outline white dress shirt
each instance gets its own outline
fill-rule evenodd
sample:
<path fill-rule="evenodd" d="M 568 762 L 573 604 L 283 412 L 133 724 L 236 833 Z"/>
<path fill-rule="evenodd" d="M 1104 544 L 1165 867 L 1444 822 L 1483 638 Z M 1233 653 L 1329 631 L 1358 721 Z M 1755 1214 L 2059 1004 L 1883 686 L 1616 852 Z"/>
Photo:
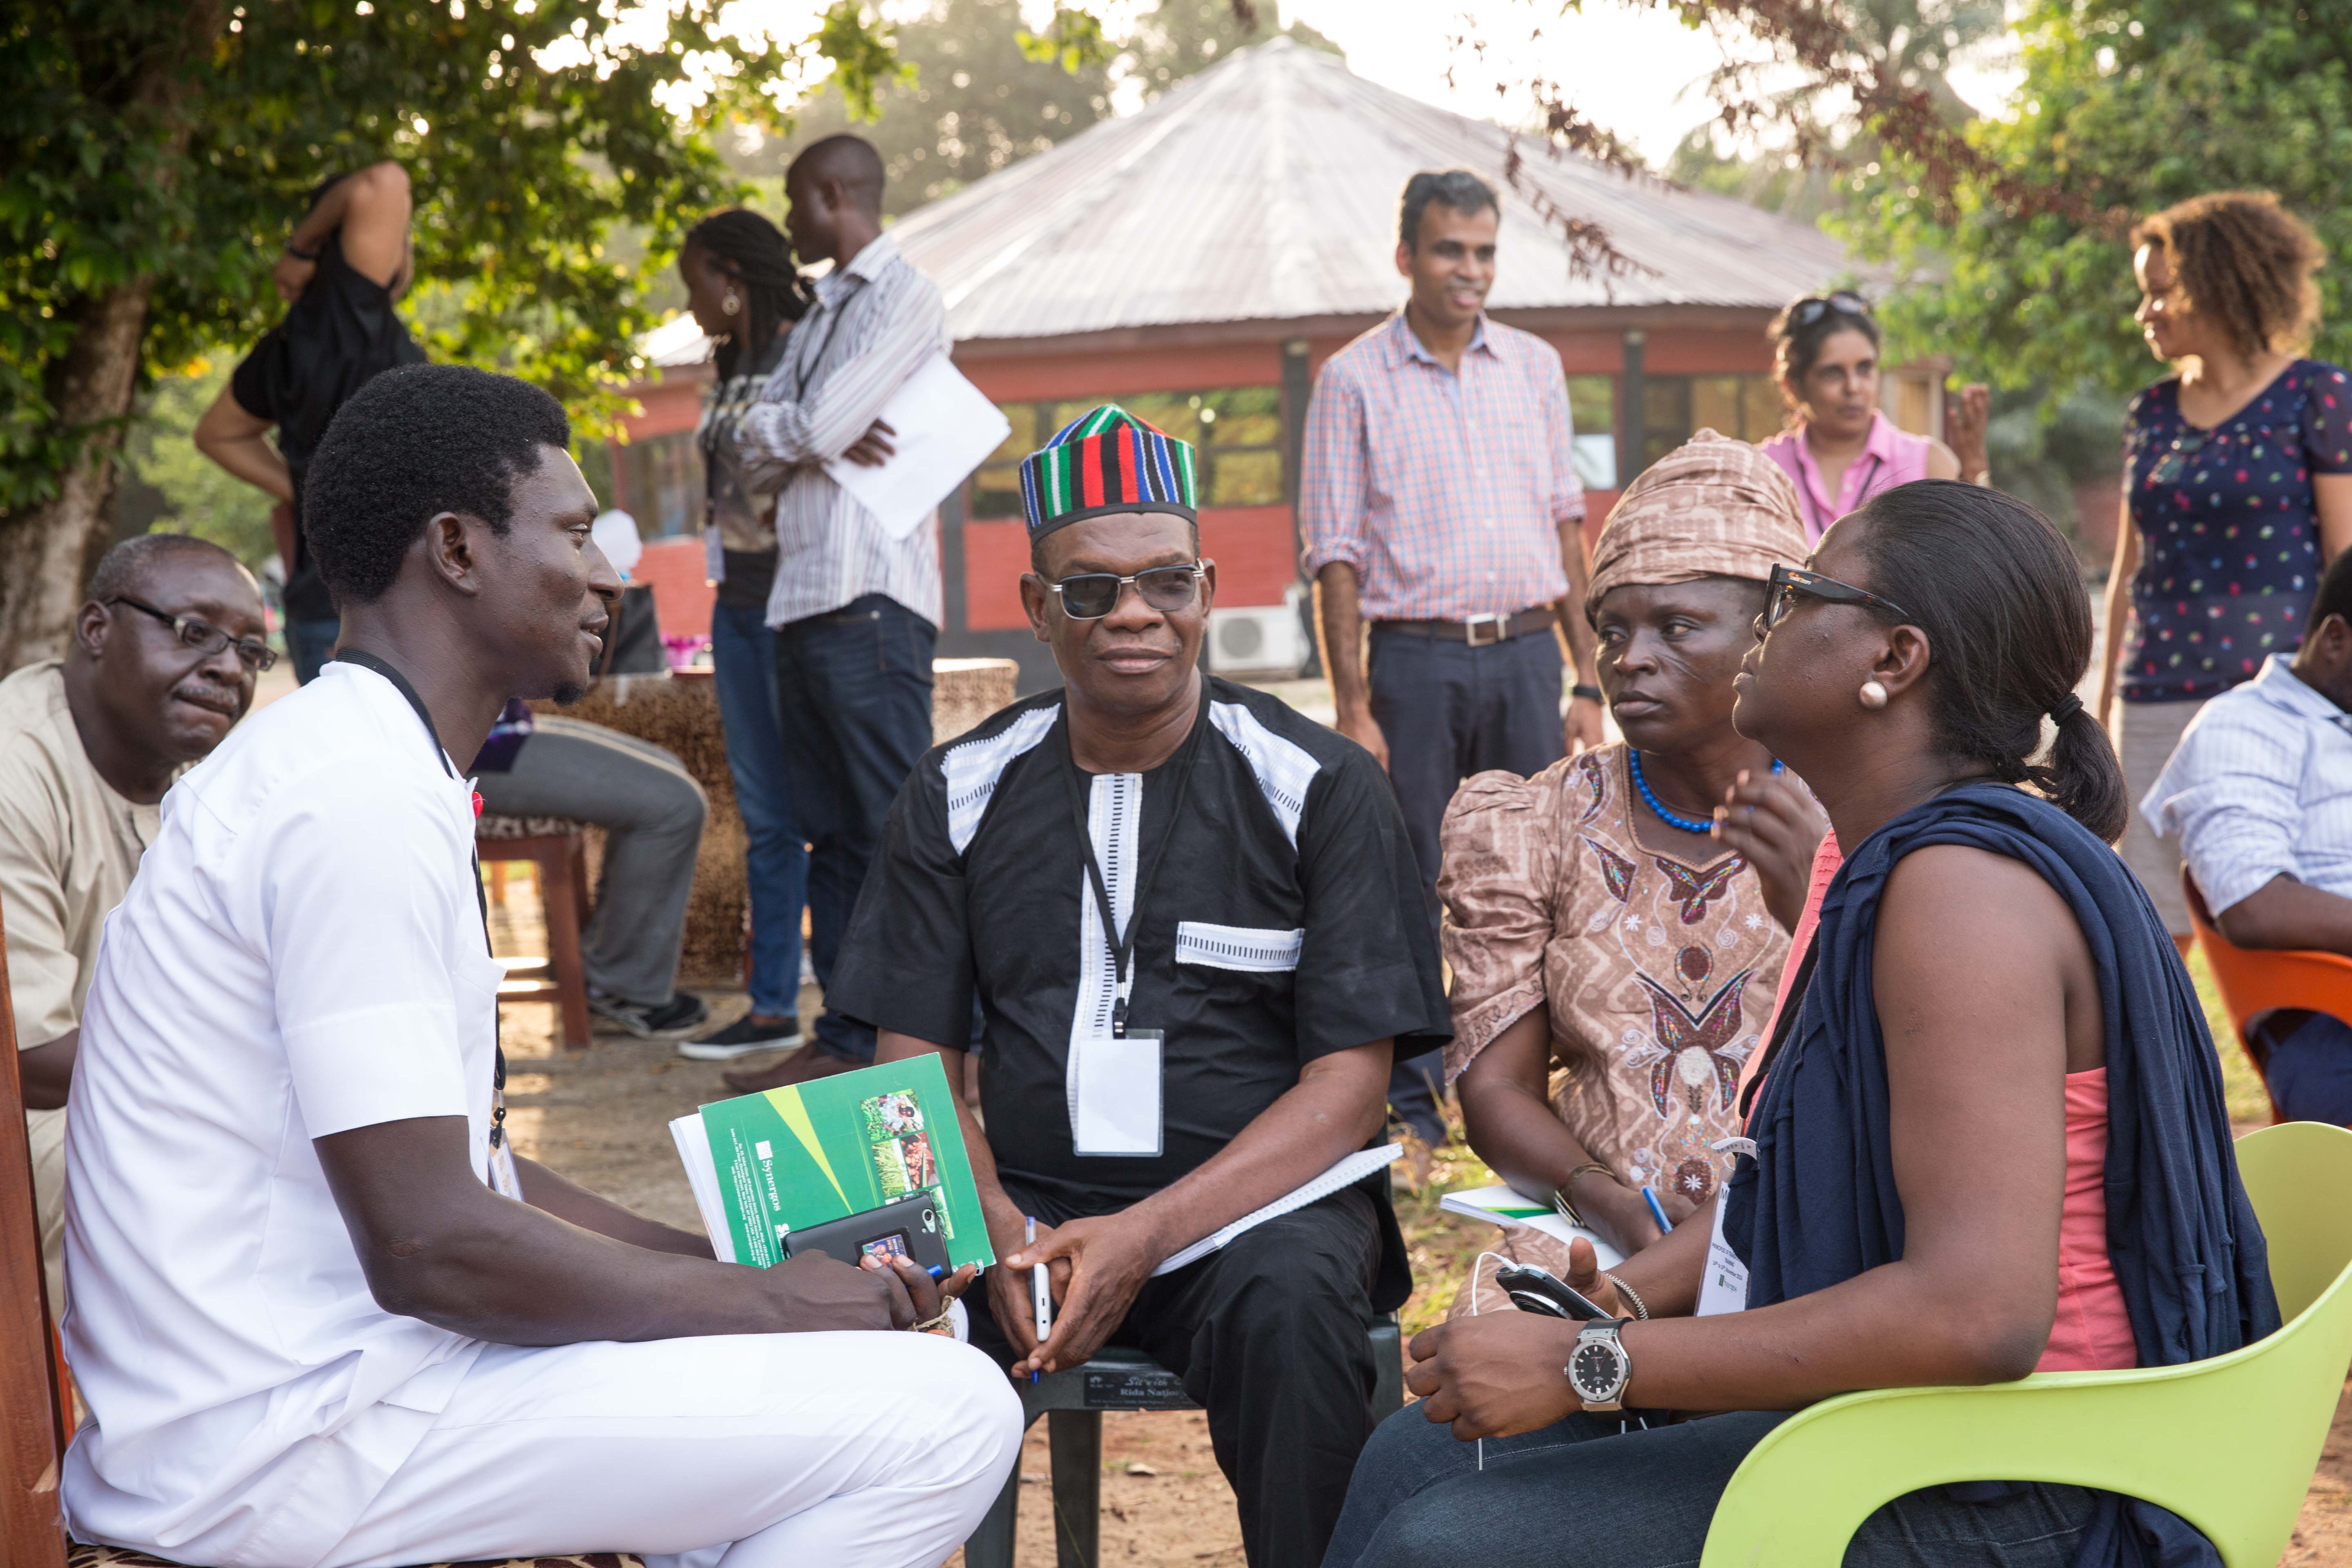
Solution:
<path fill-rule="evenodd" d="M 2172 757 L 2139 806 L 2158 834 L 2179 833 L 2184 858 L 2215 914 L 2233 907 L 2280 875 L 2340 896 L 2352 897 L 2352 716 L 2293 674 L 2290 655 L 2273 654 L 2254 679 L 2208 701 L 2185 731 Z"/>
<path fill-rule="evenodd" d="M 62 1504 L 74 1534 L 224 1568 L 318 1562 L 433 1426 L 482 1344 L 377 1306 L 311 1143 L 314 1138 L 405 1118 L 466 1116 L 475 1169 L 487 1176 L 499 966 L 487 954 L 469 858 L 474 825 L 468 782 L 450 775 L 415 710 L 381 675 L 336 661 L 310 684 L 248 719 L 164 797 L 160 833 L 102 937 L 68 1108 L 67 1245 L 74 1291 L 64 1335 L 89 1412 L 62 1468 Z"/>
<path fill-rule="evenodd" d="M 815 284 L 816 302 L 792 331 L 784 356 L 759 399 L 738 416 L 734 436 L 746 487 L 757 495 L 778 488 L 775 531 L 780 555 L 765 617 L 771 627 L 834 611 L 869 593 L 883 594 L 939 626 L 942 619 L 942 590 L 935 516 L 900 539 L 890 538 L 873 513 L 845 492 L 820 466 L 845 452 L 870 426 L 887 400 L 915 370 L 949 347 L 944 308 L 937 288 L 900 255 L 894 240 L 885 234 Z"/>

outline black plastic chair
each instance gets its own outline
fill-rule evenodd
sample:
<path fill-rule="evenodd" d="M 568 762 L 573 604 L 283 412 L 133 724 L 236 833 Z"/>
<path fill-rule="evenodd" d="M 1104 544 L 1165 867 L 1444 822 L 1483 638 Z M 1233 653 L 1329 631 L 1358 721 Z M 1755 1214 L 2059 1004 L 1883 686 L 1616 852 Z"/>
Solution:
<path fill-rule="evenodd" d="M 1101 1415 L 1105 1410 L 1188 1410 L 1197 1408 L 1175 1375 L 1139 1351 L 1107 1348 L 1084 1365 L 1048 1375 L 1035 1385 L 1019 1384 L 1025 1426 L 1045 1415 L 1048 1420 L 1050 1482 L 1055 1529 L 1057 1568 L 1098 1568 L 1100 1479 L 1102 1458 Z M 1021 1482 L 1018 1464 L 1002 1492 L 964 1547 L 964 1568 L 1014 1568 L 1017 1512 Z M 1403 1391 L 1400 1330 L 1393 1316 L 1381 1316 L 1369 1332 L 1377 1375 L 1368 1408 L 1375 1425 L 1402 1406 Z"/>

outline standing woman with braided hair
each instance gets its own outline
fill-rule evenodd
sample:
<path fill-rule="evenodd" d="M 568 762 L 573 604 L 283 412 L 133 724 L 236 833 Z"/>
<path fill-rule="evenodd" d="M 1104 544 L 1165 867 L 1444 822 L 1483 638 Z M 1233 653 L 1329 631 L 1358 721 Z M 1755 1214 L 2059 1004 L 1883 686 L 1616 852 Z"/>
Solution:
<path fill-rule="evenodd" d="M 2190 721 L 2208 700 L 2253 678 L 2270 654 L 2294 651 L 2326 565 L 2352 540 L 2352 377 L 2340 366 L 2299 356 L 2320 313 L 2315 275 L 2326 254 L 2308 227 L 2267 193 L 2223 192 L 2195 197 L 2150 216 L 2133 232 L 2134 268 L 2143 297 L 2136 315 L 2151 353 L 2179 369 L 2134 397 L 2124 423 L 2125 493 L 2106 605 L 2095 714 L 2112 728 L 2134 802 L 2149 791 Z M 2136 810 L 2119 847 L 2184 951 L 2189 933 L 2177 838 L 2161 838 Z"/>
<path fill-rule="evenodd" d="M 729 435 L 741 408 L 755 399 L 782 357 L 791 329 L 806 310 L 807 298 L 784 236 L 770 221 L 745 208 L 711 213 L 690 230 L 678 260 L 694 320 L 715 342 L 715 374 L 697 432 L 707 477 L 706 537 L 718 593 L 712 613 L 713 667 L 728 757 L 744 827 L 752 931 L 749 1012 L 726 1027 L 679 1044 L 680 1054 L 697 1059 L 721 1060 L 797 1046 L 802 919 L 808 891 L 806 837 L 792 797 L 783 761 L 773 635 L 764 617 L 779 552 L 772 528 L 774 495 L 751 492 Z"/>

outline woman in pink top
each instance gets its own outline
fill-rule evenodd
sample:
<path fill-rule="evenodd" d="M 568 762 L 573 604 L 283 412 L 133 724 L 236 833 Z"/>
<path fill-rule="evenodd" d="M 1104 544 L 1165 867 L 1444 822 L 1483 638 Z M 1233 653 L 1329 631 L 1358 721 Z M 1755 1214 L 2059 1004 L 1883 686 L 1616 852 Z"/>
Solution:
<path fill-rule="evenodd" d="M 1798 493 L 1809 542 L 1818 542 L 1829 524 L 1887 489 L 1920 479 L 1964 477 L 1981 484 L 1986 468 L 1983 441 L 1989 391 L 1979 384 L 1967 387 L 1948 419 L 1953 434 L 1969 454 L 1965 459 L 1938 439 L 1902 432 L 1879 408 L 1879 330 L 1862 297 L 1847 291 L 1797 300 L 1783 310 L 1767 331 L 1775 351 L 1775 372 L 1793 427 L 1762 443 L 1762 449 L 1789 476 Z"/>

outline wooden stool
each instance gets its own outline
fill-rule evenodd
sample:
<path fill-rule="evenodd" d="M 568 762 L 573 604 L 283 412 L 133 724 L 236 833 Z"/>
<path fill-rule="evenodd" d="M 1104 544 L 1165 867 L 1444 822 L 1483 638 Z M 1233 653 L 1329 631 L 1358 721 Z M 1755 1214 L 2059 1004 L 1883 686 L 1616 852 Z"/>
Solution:
<path fill-rule="evenodd" d="M 501 984 L 500 1001 L 552 1000 L 557 1005 L 567 1049 L 584 1050 L 591 1045 L 592 1031 L 580 936 L 591 912 L 582 825 L 570 819 L 484 815 L 477 823 L 477 850 L 483 864 L 527 860 L 534 863 L 549 942 L 549 979 L 512 989 Z"/>

